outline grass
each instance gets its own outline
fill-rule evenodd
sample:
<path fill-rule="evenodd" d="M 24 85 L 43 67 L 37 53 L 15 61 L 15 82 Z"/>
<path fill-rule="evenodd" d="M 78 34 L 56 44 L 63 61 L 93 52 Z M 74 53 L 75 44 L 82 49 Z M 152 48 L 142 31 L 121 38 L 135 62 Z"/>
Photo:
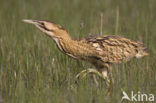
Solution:
<path fill-rule="evenodd" d="M 155 20 L 156 14 L 156 4 L 155 0 L 137 0 L 139 1 L 131 0 L 127 1 L 121 0 L 96 0 L 45 0 L 32 1 L 26 0 L 6 1 L 2 0 L 0 4 L 0 90 L 4 103 L 76 103 L 102 103 L 106 102 L 113 103 L 119 103 L 122 96 L 122 89 L 126 91 L 129 95 L 131 91 L 140 91 L 143 93 L 151 93 L 156 95 L 156 55 L 156 34 L 156 24 Z M 112 87 L 113 89 L 111 92 L 109 101 L 106 97 L 105 91 L 105 83 L 99 78 L 99 86 L 96 87 L 89 76 L 79 82 L 79 86 L 76 93 L 70 87 L 74 81 L 74 77 L 82 70 L 88 68 L 90 65 L 85 62 L 77 61 L 70 58 L 61 53 L 54 44 L 52 40 L 46 36 L 34 27 L 20 21 L 24 19 L 50 20 L 65 27 L 73 38 L 79 38 L 87 36 L 89 34 L 100 34 L 101 13 L 103 13 L 103 22 L 102 31 L 104 35 L 120 35 L 135 40 L 143 41 L 148 48 L 149 56 L 138 60 L 134 59 L 129 62 L 119 65 L 115 65 L 113 75 L 115 79 L 115 83 Z"/>

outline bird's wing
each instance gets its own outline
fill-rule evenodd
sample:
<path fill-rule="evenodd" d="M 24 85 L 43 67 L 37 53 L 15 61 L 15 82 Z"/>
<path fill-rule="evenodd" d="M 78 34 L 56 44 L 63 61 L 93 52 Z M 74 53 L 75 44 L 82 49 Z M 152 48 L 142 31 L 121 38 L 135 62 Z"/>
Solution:
<path fill-rule="evenodd" d="M 99 51 L 99 54 L 101 58 L 102 59 L 107 62 L 114 63 L 120 63 L 124 61 L 128 61 L 130 58 L 135 57 L 139 50 L 144 50 L 145 48 L 143 44 L 138 42 L 135 42 L 120 36 L 90 36 L 86 38 L 82 41 L 85 41 L 95 47 L 96 47 L 97 51 Z"/>

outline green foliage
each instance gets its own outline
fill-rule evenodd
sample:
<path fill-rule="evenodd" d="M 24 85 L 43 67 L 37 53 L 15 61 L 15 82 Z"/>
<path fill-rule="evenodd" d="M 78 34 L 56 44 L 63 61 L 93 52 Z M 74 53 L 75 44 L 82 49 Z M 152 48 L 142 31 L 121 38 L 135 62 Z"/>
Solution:
<path fill-rule="evenodd" d="M 132 91 L 141 91 L 145 93 L 151 93 L 156 94 L 156 44 L 156 34 L 156 24 L 155 20 L 156 16 L 156 0 L 82 0 L 12 0 L 1 0 L 0 7 L 0 90 L 3 100 L 9 103 L 95 103 L 102 103 L 106 102 L 115 103 L 120 102 L 122 95 L 121 88 L 129 92 Z M 89 67 L 91 65 L 85 62 L 77 61 L 66 56 L 60 52 L 54 44 L 54 42 L 33 26 L 23 23 L 22 19 L 50 20 L 65 27 L 73 38 L 77 38 L 86 37 L 89 33 L 100 35 L 100 13 L 103 13 L 103 26 L 102 31 L 104 35 L 112 35 L 116 34 L 135 40 L 143 41 L 148 48 L 149 56 L 138 60 L 134 59 L 127 63 L 119 65 L 115 65 L 113 69 L 113 76 L 115 80 L 109 99 L 106 96 L 105 82 L 99 78 L 99 85 L 97 88 L 89 75 L 86 79 L 80 80 L 76 92 L 70 88 L 74 82 L 74 78 L 80 71 Z"/>

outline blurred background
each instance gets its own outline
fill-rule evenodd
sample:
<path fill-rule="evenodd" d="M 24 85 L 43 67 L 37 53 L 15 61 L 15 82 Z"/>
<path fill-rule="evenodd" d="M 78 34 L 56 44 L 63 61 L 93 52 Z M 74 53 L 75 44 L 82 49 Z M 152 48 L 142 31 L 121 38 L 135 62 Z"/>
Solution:
<path fill-rule="evenodd" d="M 122 90 L 126 91 L 130 96 L 131 91 L 145 93 L 151 93 L 156 95 L 156 29 L 156 0 L 0 0 L 0 88 L 1 98 L 4 103 L 105 103 L 120 103 L 122 96 Z M 148 48 L 149 56 L 138 60 L 134 59 L 129 62 L 119 65 L 115 65 L 113 69 L 113 75 L 115 82 L 112 88 L 109 98 L 106 95 L 105 82 L 98 77 L 99 85 L 98 87 L 93 83 L 92 79 L 89 75 L 84 79 L 79 81 L 77 88 L 73 90 L 71 86 L 74 82 L 74 78 L 82 69 L 87 69 L 90 65 L 84 62 L 74 60 L 63 54 L 58 50 L 53 41 L 33 26 L 22 22 L 23 19 L 49 20 L 65 27 L 73 38 L 80 38 L 85 37 L 90 34 L 97 35 L 118 35 L 123 36 L 132 40 L 143 42 Z"/>

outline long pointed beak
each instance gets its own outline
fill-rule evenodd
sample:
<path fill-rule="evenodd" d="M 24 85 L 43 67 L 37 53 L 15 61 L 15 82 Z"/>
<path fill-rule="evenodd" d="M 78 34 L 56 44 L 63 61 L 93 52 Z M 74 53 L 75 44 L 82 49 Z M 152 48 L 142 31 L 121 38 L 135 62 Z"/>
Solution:
<path fill-rule="evenodd" d="M 49 36 L 51 36 L 51 34 L 49 35 L 48 33 L 50 32 L 48 31 L 53 32 L 50 30 L 46 27 L 45 28 L 44 21 L 36 20 L 32 20 L 24 19 L 21 21 L 28 23 L 33 24 L 39 29 L 43 32 L 47 34 Z"/>
<path fill-rule="evenodd" d="M 32 20 L 24 19 L 21 21 L 28 23 L 37 25 L 39 22 L 36 20 Z"/>
<path fill-rule="evenodd" d="M 41 21 L 37 20 L 32 20 L 24 19 L 21 21 L 28 23 L 33 24 L 38 28 L 44 32 L 43 29 L 45 29 L 45 27 Z"/>

